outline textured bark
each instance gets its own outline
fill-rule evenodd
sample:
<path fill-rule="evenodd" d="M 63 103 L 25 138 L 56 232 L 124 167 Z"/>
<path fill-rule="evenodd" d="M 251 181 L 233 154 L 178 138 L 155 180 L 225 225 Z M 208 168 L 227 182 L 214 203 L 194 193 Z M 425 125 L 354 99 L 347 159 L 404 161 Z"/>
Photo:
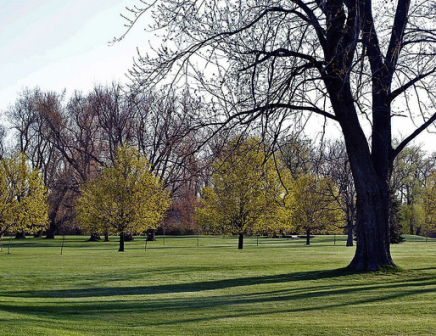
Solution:
<path fill-rule="evenodd" d="M 389 158 L 391 142 L 390 124 L 385 117 L 391 112 L 383 103 L 383 97 L 377 97 L 374 102 L 376 110 L 383 115 L 375 119 L 373 129 L 378 132 L 378 136 L 373 136 L 372 151 L 370 151 L 365 135 L 359 124 L 349 84 L 332 80 L 329 84 L 329 92 L 333 97 L 331 101 L 343 133 L 355 185 L 357 198 L 356 227 L 357 240 L 355 256 L 348 267 L 355 270 L 376 270 L 384 266 L 395 266 L 390 255 L 389 232 L 389 194 L 388 187 L 390 163 Z"/>

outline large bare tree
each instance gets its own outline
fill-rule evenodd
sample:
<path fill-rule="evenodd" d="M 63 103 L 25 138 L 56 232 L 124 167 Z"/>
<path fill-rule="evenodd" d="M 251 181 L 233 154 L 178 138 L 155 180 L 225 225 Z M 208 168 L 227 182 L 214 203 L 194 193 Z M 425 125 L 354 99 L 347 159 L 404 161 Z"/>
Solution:
<path fill-rule="evenodd" d="M 151 28 L 162 38 L 161 46 L 149 54 L 139 56 L 130 74 L 143 89 L 163 81 L 178 85 L 189 76 L 194 79 L 198 89 L 208 94 L 213 110 L 223 112 L 217 122 L 246 124 L 255 121 L 262 121 L 264 125 L 279 128 L 288 117 L 317 114 L 336 123 L 343 134 L 357 192 L 357 243 L 356 254 L 349 267 L 358 270 L 374 270 L 384 266 L 395 266 L 390 254 L 389 241 L 389 181 L 393 160 L 407 144 L 434 122 L 435 85 L 436 7 L 434 1 L 424 0 L 373 1 L 367 0 L 201 0 L 163 0 L 150 2 L 142 1 L 143 8 L 133 7 L 130 14 L 130 26 L 137 24 L 142 16 L 151 15 L 154 23 Z M 396 116 L 410 117 L 413 130 L 395 148 L 392 144 L 392 134 Z"/>

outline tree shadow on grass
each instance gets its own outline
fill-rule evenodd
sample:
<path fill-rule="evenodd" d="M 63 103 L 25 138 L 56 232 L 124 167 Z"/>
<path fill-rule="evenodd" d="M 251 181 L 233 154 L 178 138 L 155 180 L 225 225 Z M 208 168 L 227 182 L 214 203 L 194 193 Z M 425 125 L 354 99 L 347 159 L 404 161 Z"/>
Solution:
<path fill-rule="evenodd" d="M 88 298 L 99 297 L 122 296 L 178 293 L 207 291 L 258 285 L 284 283 L 288 283 L 292 288 L 294 284 L 303 281 L 321 280 L 351 276 L 358 274 L 345 268 L 339 268 L 341 269 L 300 272 L 267 276 L 237 278 L 218 280 L 173 284 L 129 287 L 131 286 L 94 286 L 91 288 L 82 288 L 62 290 L 39 290 L 13 291 L 3 292 L 0 296 L 7 297 L 36 298 Z M 430 277 L 422 277 L 419 279 L 424 280 L 434 279 Z M 326 287 L 331 288 L 332 284 L 329 282 Z M 339 285 L 343 287 L 342 282 L 338 281 Z M 415 277 L 409 281 L 416 281 Z M 361 286 L 361 284 L 356 284 L 356 286 Z"/>
<path fill-rule="evenodd" d="M 134 314 L 159 317 L 149 323 L 156 325 L 190 323 L 228 318 L 236 318 L 283 313 L 319 311 L 347 306 L 354 306 L 399 299 L 409 296 L 434 293 L 436 288 L 436 278 L 423 275 L 408 278 L 404 277 L 366 281 L 343 281 L 343 277 L 335 281 L 312 281 L 347 276 L 344 270 L 325 271 L 302 272 L 280 275 L 256 277 L 156 286 L 124 287 L 109 287 L 88 289 L 31 291 L 3 292 L 2 297 L 35 298 L 37 302 L 26 304 L 8 303 L 3 300 L 0 304 L 0 311 L 38 316 L 43 316 L 49 319 L 93 319 L 114 314 L 127 316 Z M 278 289 L 253 285 L 274 284 L 283 283 Z M 299 281 L 308 281 L 307 286 L 298 285 Z M 173 295 L 155 296 L 153 294 L 175 294 Z M 206 292 L 215 290 L 225 290 L 222 292 Z M 236 288 L 246 286 L 248 288 Z M 47 298 L 53 298 L 47 302 Z"/>

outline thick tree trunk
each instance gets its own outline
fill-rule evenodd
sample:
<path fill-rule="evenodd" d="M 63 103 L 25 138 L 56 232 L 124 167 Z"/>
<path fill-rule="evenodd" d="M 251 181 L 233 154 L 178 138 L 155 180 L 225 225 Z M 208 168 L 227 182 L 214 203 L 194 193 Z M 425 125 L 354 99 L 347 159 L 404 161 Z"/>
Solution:
<path fill-rule="evenodd" d="M 47 231 L 46 232 L 46 239 L 55 239 L 55 232 L 57 229 L 57 225 L 55 223 L 51 222 L 50 221 L 50 225 Z"/>
<path fill-rule="evenodd" d="M 310 237 L 311 231 L 309 227 L 307 230 L 306 228 L 306 245 L 310 245 Z"/>
<path fill-rule="evenodd" d="M 120 243 L 118 252 L 124 252 L 124 240 L 125 236 L 123 231 L 120 235 Z"/>
<path fill-rule="evenodd" d="M 376 270 L 385 266 L 395 266 L 390 254 L 389 233 L 389 193 L 388 189 L 390 166 L 389 156 L 391 148 L 390 119 L 389 107 L 382 106 L 383 97 L 377 96 L 373 98 L 373 108 L 378 110 L 374 113 L 372 147 L 372 151 L 370 151 L 366 137 L 359 123 L 349 83 L 331 81 L 329 90 L 332 97 L 331 101 L 342 130 L 345 142 L 356 189 L 357 202 L 356 207 L 356 229 L 357 239 L 355 256 L 348 267 L 354 270 Z"/>
<path fill-rule="evenodd" d="M 376 270 L 384 266 L 395 266 L 390 254 L 388 215 L 388 206 L 385 205 L 386 201 L 382 195 L 378 194 L 372 194 L 357 200 L 359 203 L 357 217 L 357 246 L 355 256 L 348 267 L 357 270 Z"/>
<path fill-rule="evenodd" d="M 371 154 L 363 147 L 358 144 L 359 140 L 354 133 L 351 140 L 347 131 L 345 137 L 346 137 L 347 151 L 349 156 L 356 188 L 357 201 L 356 206 L 356 231 L 357 239 L 355 256 L 348 267 L 355 270 L 369 270 L 373 271 L 385 266 L 395 266 L 390 254 L 389 231 L 389 214 L 390 200 L 388 187 L 389 175 L 389 170 L 385 150 L 380 150 L 373 146 L 373 150 Z M 389 146 L 390 141 L 386 140 Z"/>
<path fill-rule="evenodd" d="M 352 221 L 348 221 L 347 226 L 347 241 L 346 246 L 348 247 L 352 247 L 354 245 L 353 242 L 353 237 L 354 239 L 353 232 L 353 223 Z"/>
<path fill-rule="evenodd" d="M 104 242 L 109 242 L 110 241 L 109 238 L 109 234 L 106 232 L 104 235 L 105 239 L 104 237 Z"/>
<path fill-rule="evenodd" d="M 243 243 L 244 235 L 243 233 L 239 233 L 238 242 L 238 249 L 243 249 Z"/>

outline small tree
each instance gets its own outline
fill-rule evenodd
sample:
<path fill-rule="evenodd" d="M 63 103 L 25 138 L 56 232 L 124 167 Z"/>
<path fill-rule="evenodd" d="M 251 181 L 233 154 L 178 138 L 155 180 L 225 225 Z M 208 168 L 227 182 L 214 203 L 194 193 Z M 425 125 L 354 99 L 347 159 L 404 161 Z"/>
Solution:
<path fill-rule="evenodd" d="M 299 231 L 306 233 L 306 245 L 310 245 L 310 235 L 314 233 L 320 234 L 335 231 L 338 227 L 338 223 L 343 220 L 343 215 L 334 198 L 331 194 L 332 186 L 332 181 L 326 178 L 318 178 L 312 175 L 301 175 L 294 183 L 294 202 L 293 219 L 294 227 Z"/>
<path fill-rule="evenodd" d="M 31 233 L 44 229 L 48 223 L 48 216 L 47 195 L 45 186 L 37 169 L 31 169 L 27 163 L 24 154 L 20 153 L 9 158 L 2 159 L 0 163 L 0 233 L 3 234 L 8 231 L 22 232 L 25 230 Z"/>
<path fill-rule="evenodd" d="M 239 238 L 238 249 L 242 249 L 244 234 L 279 233 L 290 229 L 289 210 L 284 204 L 290 197 L 280 181 L 287 181 L 284 172 L 280 179 L 273 158 L 268 159 L 259 140 L 254 138 L 244 139 L 233 139 L 224 150 L 224 157 L 215 160 L 212 166 L 215 170 L 211 179 L 211 185 L 203 189 L 202 207 L 196 209 L 197 222 L 208 231 L 227 234 L 237 234 Z"/>
<path fill-rule="evenodd" d="M 390 236 L 389 236 L 391 244 L 398 244 L 404 242 L 406 238 L 402 237 L 403 233 L 402 227 L 400 222 L 401 218 L 401 203 L 397 196 L 395 195 L 393 191 L 390 191 L 390 195 L 391 199 L 390 204 L 390 215 L 389 219 L 390 231 Z"/>
<path fill-rule="evenodd" d="M 433 173 L 430 177 L 427 186 L 424 191 L 424 198 L 423 202 L 424 206 L 425 218 L 424 222 L 423 233 L 427 238 L 436 232 L 436 173 Z"/>
<path fill-rule="evenodd" d="M 115 151 L 114 165 L 103 170 L 101 175 L 92 182 L 85 183 L 81 189 L 82 195 L 76 204 L 77 218 L 83 227 L 91 231 L 114 232 L 120 236 L 119 252 L 124 251 L 124 234 L 131 232 L 143 232 L 151 228 L 155 228 L 164 215 L 170 204 L 170 198 L 159 181 L 151 172 L 145 156 L 139 154 L 137 150 L 123 145 Z"/>

